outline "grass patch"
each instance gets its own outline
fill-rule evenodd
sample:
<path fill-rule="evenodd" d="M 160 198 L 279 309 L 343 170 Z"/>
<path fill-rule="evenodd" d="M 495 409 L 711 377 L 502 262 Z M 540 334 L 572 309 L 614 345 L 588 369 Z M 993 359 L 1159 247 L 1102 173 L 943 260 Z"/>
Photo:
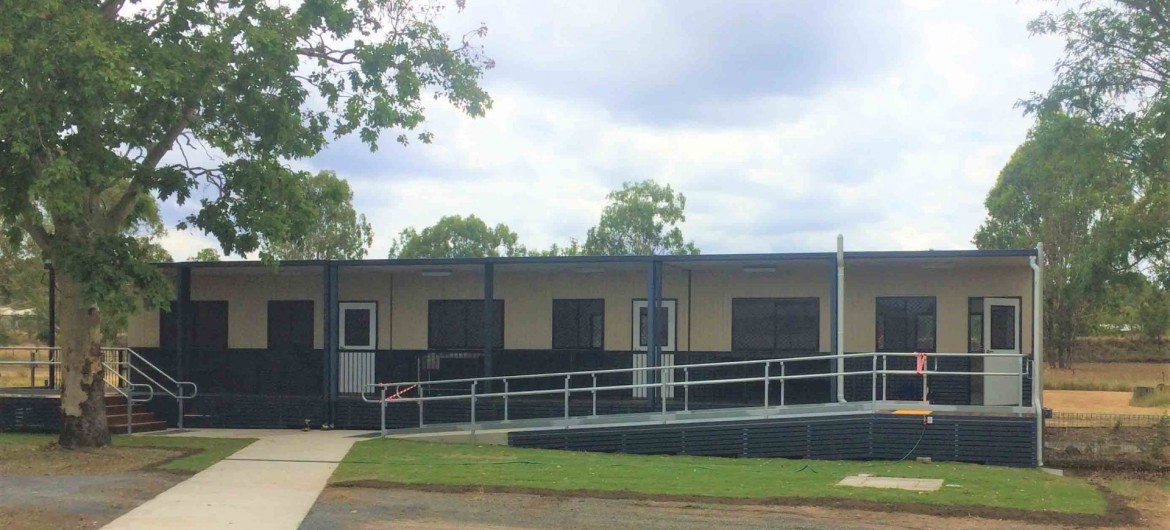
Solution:
<path fill-rule="evenodd" d="M 113 437 L 113 446 L 118 447 L 127 447 L 180 450 L 191 453 L 160 465 L 158 469 L 187 472 L 198 472 L 224 459 L 255 441 L 254 439 L 159 436 L 131 436 L 121 435 Z"/>
<path fill-rule="evenodd" d="M 653 495 L 749 499 L 788 498 L 831 498 L 881 502 L 923 503 L 956 506 L 981 506 L 1081 514 L 1105 514 L 1108 502 L 1096 488 L 1083 479 L 1051 476 L 1035 469 L 1020 469 L 964 464 L 936 464 L 667 456 L 646 456 L 430 443 L 392 439 L 377 439 L 356 443 L 332 477 L 333 483 L 374 482 L 415 485 L 482 486 L 536 490 L 619 492 Z M 859 473 L 915 478 L 943 478 L 948 486 L 937 492 L 928 493 L 835 486 L 842 477 Z"/>
<path fill-rule="evenodd" d="M 22 474 L 102 474 L 126 472 L 147 468 L 153 468 L 186 473 L 198 472 L 223 459 L 251 443 L 253 439 L 231 439 L 187 437 L 141 436 L 114 436 L 111 447 L 91 451 L 85 450 L 72 451 L 58 448 L 54 445 L 58 436 L 50 434 L 0 433 L 0 470 Z"/>
<path fill-rule="evenodd" d="M 1170 407 L 1170 391 L 1159 391 L 1155 390 L 1154 392 L 1138 397 L 1131 398 L 1130 404 L 1139 407 Z"/>
<path fill-rule="evenodd" d="M 1156 386 L 1160 383 L 1170 382 L 1170 364 L 1163 362 L 1138 363 L 1132 362 L 1077 362 L 1072 369 L 1044 368 L 1044 389 L 1051 390 L 1104 391 L 1129 392 L 1136 386 Z"/>

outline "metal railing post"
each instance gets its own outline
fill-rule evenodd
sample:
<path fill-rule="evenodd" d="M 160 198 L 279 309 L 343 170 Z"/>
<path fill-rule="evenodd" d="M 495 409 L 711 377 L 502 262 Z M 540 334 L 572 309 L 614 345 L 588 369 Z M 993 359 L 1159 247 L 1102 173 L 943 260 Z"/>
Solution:
<path fill-rule="evenodd" d="M 665 416 L 667 409 L 667 388 L 666 367 L 659 367 L 660 385 L 660 394 L 659 398 L 661 403 L 661 413 Z"/>
<path fill-rule="evenodd" d="M 888 374 L 886 373 L 888 369 L 888 357 L 884 355 L 882 357 L 882 401 L 887 401 L 887 384 Z"/>
<path fill-rule="evenodd" d="M 30 388 L 35 388 L 36 370 L 37 367 L 36 362 L 36 357 L 37 349 L 31 349 L 29 353 L 30 369 Z"/>
<path fill-rule="evenodd" d="M 786 373 L 785 362 L 780 362 L 781 374 L 781 381 L 780 379 L 781 388 L 780 405 L 785 407 Z"/>
<path fill-rule="evenodd" d="M 690 386 L 689 375 L 689 368 L 684 367 L 684 411 L 689 411 L 689 390 Z"/>
<path fill-rule="evenodd" d="M 424 398 L 424 386 L 420 383 L 418 387 L 419 399 L 418 403 L 419 415 L 419 427 L 423 427 L 424 423 L 424 401 L 421 399 Z"/>
<path fill-rule="evenodd" d="M 593 372 L 592 377 L 592 387 L 591 391 L 592 397 L 592 416 L 597 416 L 597 374 Z"/>
<path fill-rule="evenodd" d="M 476 393 L 477 387 L 477 381 L 473 381 L 471 385 L 471 404 L 470 419 L 472 426 L 473 431 L 475 430 L 476 420 L 476 413 L 477 397 Z"/>
<path fill-rule="evenodd" d="M 178 385 L 177 389 L 178 393 L 177 404 L 178 408 L 178 412 L 177 425 L 179 430 L 184 430 L 184 415 L 185 417 L 184 403 L 185 399 L 183 393 L 183 385 Z"/>
<path fill-rule="evenodd" d="M 764 367 L 764 397 L 763 404 L 764 408 L 768 408 L 770 403 L 770 362 L 765 362 Z"/>
<path fill-rule="evenodd" d="M 571 375 L 566 375 L 564 383 L 564 418 L 569 418 L 569 409 L 570 387 L 570 383 Z"/>
<path fill-rule="evenodd" d="M 386 397 L 387 387 L 382 385 L 380 395 L 380 408 L 381 412 L 380 425 L 380 433 L 383 438 L 386 436 L 386 416 L 387 402 Z"/>
<path fill-rule="evenodd" d="M 128 386 L 126 398 L 127 407 L 126 430 L 126 434 L 132 434 L 133 414 L 133 391 Z"/>
<path fill-rule="evenodd" d="M 503 379 L 504 389 L 504 394 L 503 398 L 504 404 L 504 410 L 503 421 L 508 421 L 509 417 L 509 383 L 507 379 Z"/>
<path fill-rule="evenodd" d="M 871 402 L 876 409 L 877 393 L 877 355 L 873 355 L 871 358 Z"/>

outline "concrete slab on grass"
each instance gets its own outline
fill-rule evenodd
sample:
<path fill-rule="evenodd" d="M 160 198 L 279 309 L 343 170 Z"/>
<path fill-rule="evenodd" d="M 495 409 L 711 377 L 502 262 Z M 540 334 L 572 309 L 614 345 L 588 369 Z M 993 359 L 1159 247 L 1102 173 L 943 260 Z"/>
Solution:
<path fill-rule="evenodd" d="M 940 479 L 927 479 L 867 476 L 849 476 L 838 482 L 839 486 L 864 487 L 887 489 L 899 489 L 924 492 L 937 491 L 942 487 L 944 481 Z"/>

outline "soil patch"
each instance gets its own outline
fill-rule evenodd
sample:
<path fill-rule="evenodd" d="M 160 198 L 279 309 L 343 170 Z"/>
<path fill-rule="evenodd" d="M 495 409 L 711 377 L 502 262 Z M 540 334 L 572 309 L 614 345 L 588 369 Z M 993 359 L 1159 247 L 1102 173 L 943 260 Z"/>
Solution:
<path fill-rule="evenodd" d="M 985 530 L 995 528 L 1050 530 L 1089 527 L 1091 523 L 1079 521 L 1068 524 L 1040 524 L 969 514 L 958 517 L 910 513 L 889 509 L 885 511 L 859 510 L 846 507 L 742 504 L 723 504 L 705 499 L 701 502 L 559 496 L 484 491 L 442 492 L 409 489 L 329 488 L 325 490 L 300 528 L 304 530 L 344 529 L 353 530 L 397 529 L 420 530 L 459 528 L 473 530 L 512 530 L 546 528 L 569 528 L 596 530 L 618 528 L 708 530 L 715 528 L 734 530 L 765 528 L 788 530 L 870 530 L 890 528 L 958 530 Z"/>
<path fill-rule="evenodd" d="M 188 451 L 166 449 L 119 447 L 107 447 L 89 450 L 66 450 L 53 445 L 44 446 L 13 444 L 0 444 L 0 475 L 97 475 L 122 473 L 139 470 L 159 465 L 192 453 Z"/>
<path fill-rule="evenodd" d="M 1139 415 L 1150 415 L 1159 416 L 1170 412 L 1169 408 L 1149 407 L 1138 407 L 1128 404 L 1133 394 L 1129 392 L 1083 391 L 1078 390 L 1044 390 L 1044 405 L 1055 412 L 1072 413 L 1085 413 Z"/>
<path fill-rule="evenodd" d="M 1044 525 L 1067 526 L 1126 526 L 1136 524 L 1141 518 L 1139 513 L 1127 505 L 1124 498 L 1105 489 L 1100 488 L 1108 503 L 1106 513 L 1101 515 L 1030 511 L 998 507 L 942 505 L 937 504 L 877 502 L 853 499 L 801 497 L 740 498 L 675 495 L 655 495 L 625 491 L 561 490 L 502 486 L 480 486 L 425 484 L 403 484 L 378 481 L 353 481 L 332 484 L 337 487 L 350 488 L 409 490 L 439 493 L 519 494 L 555 498 L 580 498 L 683 503 L 688 504 L 753 506 L 782 506 L 787 507 L 810 506 L 861 511 L 952 517 L 971 517 L 1017 521 Z"/>
<path fill-rule="evenodd" d="M 27 530 L 87 529 L 101 527 L 124 513 L 184 480 L 184 476 L 166 472 L 130 472 L 93 475 L 69 475 L 41 476 L 0 474 L 0 528 Z"/>

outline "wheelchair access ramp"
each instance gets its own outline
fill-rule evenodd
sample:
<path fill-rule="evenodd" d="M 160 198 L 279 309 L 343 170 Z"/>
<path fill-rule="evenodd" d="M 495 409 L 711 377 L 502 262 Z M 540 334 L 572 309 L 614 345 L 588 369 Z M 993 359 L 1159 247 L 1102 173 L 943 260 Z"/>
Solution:
<path fill-rule="evenodd" d="M 985 354 L 868 353 L 843 356 L 868 360 L 868 371 L 806 373 L 791 369 L 799 363 L 840 359 L 837 355 L 700 364 L 380 384 L 370 385 L 362 400 L 380 405 L 381 435 L 403 438 L 507 444 L 512 446 L 632 453 L 863 459 L 900 459 L 911 453 L 936 459 L 1030 466 L 1039 461 L 1036 407 L 1024 403 L 1009 406 L 947 405 L 888 399 L 891 380 L 920 379 L 924 398 L 936 376 L 992 376 L 1017 378 L 1022 389 L 1027 366 L 1019 355 L 1019 372 L 954 372 L 931 370 L 928 357 L 971 356 Z M 786 387 L 794 380 L 859 378 L 870 383 L 870 401 L 786 404 Z M 759 405 L 705 400 L 703 389 L 735 384 L 753 391 Z M 886 357 L 917 356 L 920 370 L 887 369 Z M 633 398 L 635 390 L 648 397 Z"/>

